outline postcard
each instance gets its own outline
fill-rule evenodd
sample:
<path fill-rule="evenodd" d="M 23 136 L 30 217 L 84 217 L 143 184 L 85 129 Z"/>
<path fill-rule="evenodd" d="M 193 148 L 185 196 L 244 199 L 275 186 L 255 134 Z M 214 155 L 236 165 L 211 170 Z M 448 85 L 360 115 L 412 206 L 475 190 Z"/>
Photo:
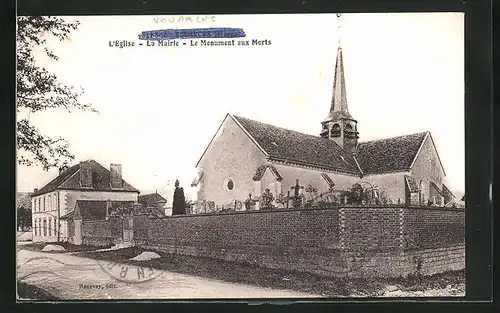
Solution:
<path fill-rule="evenodd" d="M 72 16 L 17 17 L 17 301 L 97 300 L 282 299 L 323 299 L 465 297 L 464 13 L 429 13 L 331 14 Z"/>

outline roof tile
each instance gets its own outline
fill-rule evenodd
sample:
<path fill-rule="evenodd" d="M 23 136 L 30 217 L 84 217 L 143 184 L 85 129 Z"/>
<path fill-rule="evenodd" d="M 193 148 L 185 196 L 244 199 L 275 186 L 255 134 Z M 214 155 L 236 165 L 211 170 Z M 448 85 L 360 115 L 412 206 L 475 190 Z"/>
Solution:
<path fill-rule="evenodd" d="M 157 193 L 150 193 L 152 194 L 147 194 L 138 196 L 138 202 L 146 206 L 157 206 L 155 205 L 159 202 L 162 202 L 167 203 L 167 201 L 164 197 Z"/>
<path fill-rule="evenodd" d="M 364 174 L 374 174 L 398 171 L 404 171 L 410 169 L 413 161 L 418 152 L 423 141 L 426 138 L 427 132 L 395 137 L 379 140 L 358 143 L 356 158 Z"/>
<path fill-rule="evenodd" d="M 88 188 L 82 188 L 79 179 L 79 175 L 74 175 L 80 170 L 80 163 L 72 166 L 36 192 L 31 195 L 32 197 L 51 192 L 57 189 L 84 190 L 89 190 Z M 111 188 L 110 181 L 110 170 L 93 160 L 88 160 L 88 165 L 92 173 L 95 173 L 96 181 L 96 187 L 89 189 L 95 191 L 121 191 L 140 192 L 138 190 L 125 181 L 123 181 L 123 188 L 118 189 L 114 188 Z"/>
<path fill-rule="evenodd" d="M 359 170 L 356 165 L 353 156 L 341 148 L 338 144 L 331 140 L 282 128 L 252 120 L 243 117 L 233 116 L 242 126 L 269 155 L 270 159 L 276 159 L 288 162 L 294 164 L 308 165 L 355 174 L 359 174 Z"/>

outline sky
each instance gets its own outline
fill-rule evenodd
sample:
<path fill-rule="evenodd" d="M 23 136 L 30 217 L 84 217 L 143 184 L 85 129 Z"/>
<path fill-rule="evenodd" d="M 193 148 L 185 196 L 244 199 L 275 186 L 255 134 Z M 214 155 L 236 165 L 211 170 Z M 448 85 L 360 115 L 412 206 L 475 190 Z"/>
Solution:
<path fill-rule="evenodd" d="M 171 200 L 172 183 L 178 178 L 188 195 L 195 196 L 189 186 L 196 173 L 195 166 L 227 112 L 317 136 L 321 129 L 320 123 L 327 115 L 331 100 L 336 53 L 340 38 L 343 54 L 348 106 L 351 114 L 358 122 L 360 142 L 425 131 L 431 132 L 447 175 L 446 181 L 451 190 L 462 193 L 465 188 L 464 96 L 464 17 L 462 13 L 397 13 L 364 14 L 343 14 L 339 21 L 334 14 L 175 16 L 112 16 L 64 17 L 69 20 L 78 20 L 81 24 L 64 43 L 48 36 L 48 46 L 60 57 L 58 61 L 49 60 L 40 49 L 36 56 L 38 63 L 57 75 L 62 83 L 83 87 L 85 91 L 82 101 L 91 102 L 99 113 L 53 109 L 29 115 L 30 122 L 46 134 L 67 139 L 76 162 L 92 158 L 108 168 L 110 163 L 122 163 L 123 178 L 143 193 L 158 191 Z M 138 34 L 147 30 L 199 27 L 236 27 L 245 30 L 247 39 L 270 40 L 272 45 L 209 47 L 156 47 L 138 46 Z M 17 166 L 17 191 L 31 191 L 44 185 L 57 175 L 58 169 L 45 171 L 40 167 Z M 109 40 L 133 40 L 136 46 L 123 48 L 109 47 Z"/>

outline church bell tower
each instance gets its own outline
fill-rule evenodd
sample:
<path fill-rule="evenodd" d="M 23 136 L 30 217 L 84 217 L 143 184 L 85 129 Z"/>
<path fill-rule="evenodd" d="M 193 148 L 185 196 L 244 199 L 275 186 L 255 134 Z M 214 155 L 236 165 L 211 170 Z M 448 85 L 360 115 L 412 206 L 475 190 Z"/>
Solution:
<path fill-rule="evenodd" d="M 356 151 L 358 141 L 357 122 L 350 114 L 348 110 L 343 62 L 342 51 L 339 39 L 336 62 L 333 88 L 333 92 L 330 110 L 327 117 L 321 122 L 322 126 L 322 130 L 320 136 L 334 141 L 345 150 L 354 154 Z M 337 14 L 338 19 L 341 14 Z"/>

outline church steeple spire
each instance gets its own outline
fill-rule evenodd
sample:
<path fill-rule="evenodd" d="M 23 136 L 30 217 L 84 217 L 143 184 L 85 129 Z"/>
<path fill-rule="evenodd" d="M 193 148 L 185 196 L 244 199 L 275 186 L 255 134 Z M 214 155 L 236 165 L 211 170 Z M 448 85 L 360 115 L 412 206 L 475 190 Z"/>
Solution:
<path fill-rule="evenodd" d="M 330 110 L 329 114 L 327 118 L 328 119 L 339 113 L 335 112 L 341 112 L 347 117 L 352 118 L 348 111 L 347 98 L 346 89 L 343 60 L 342 53 L 342 48 L 339 44 L 337 51 L 337 55 L 335 68 L 335 72 L 332 97 Z"/>
<path fill-rule="evenodd" d="M 333 140 L 343 148 L 354 153 L 356 149 L 358 136 L 357 127 L 357 121 L 353 119 L 348 110 L 347 98 L 342 50 L 340 42 L 340 14 L 337 14 L 338 28 L 338 45 L 335 69 L 332 97 L 329 113 L 322 123 L 322 131 L 320 135 L 325 138 L 328 138 Z"/>

